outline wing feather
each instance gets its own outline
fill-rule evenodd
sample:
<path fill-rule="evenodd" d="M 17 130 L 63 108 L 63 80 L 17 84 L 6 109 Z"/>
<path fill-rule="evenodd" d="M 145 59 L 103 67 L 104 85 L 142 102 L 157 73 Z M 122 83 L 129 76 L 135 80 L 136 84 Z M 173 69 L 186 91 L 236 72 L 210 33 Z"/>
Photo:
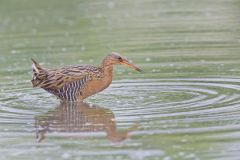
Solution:
<path fill-rule="evenodd" d="M 60 89 L 64 86 L 67 85 L 76 81 L 85 79 L 87 77 L 91 76 L 90 72 L 97 69 L 98 68 L 90 65 L 85 65 L 87 66 L 79 66 L 69 67 L 65 67 L 58 69 L 52 70 L 48 70 L 48 76 L 46 79 L 41 85 L 42 88 Z"/>

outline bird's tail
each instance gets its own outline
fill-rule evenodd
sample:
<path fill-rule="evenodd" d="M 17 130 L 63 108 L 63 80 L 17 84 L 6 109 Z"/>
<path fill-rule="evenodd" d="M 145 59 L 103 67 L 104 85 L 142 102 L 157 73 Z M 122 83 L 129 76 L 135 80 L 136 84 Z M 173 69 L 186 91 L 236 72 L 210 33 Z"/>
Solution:
<path fill-rule="evenodd" d="M 33 87 L 37 87 L 38 86 L 46 79 L 48 72 L 44 69 L 33 59 L 31 59 L 32 61 L 32 69 L 33 73 L 31 82 Z"/>

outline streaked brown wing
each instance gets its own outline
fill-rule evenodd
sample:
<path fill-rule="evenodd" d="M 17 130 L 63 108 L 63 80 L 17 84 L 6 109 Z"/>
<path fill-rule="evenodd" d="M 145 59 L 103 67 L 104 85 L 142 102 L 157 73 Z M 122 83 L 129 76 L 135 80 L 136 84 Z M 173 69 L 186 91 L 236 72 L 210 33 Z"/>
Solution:
<path fill-rule="evenodd" d="M 90 71 L 88 66 L 73 66 L 69 67 L 65 67 L 58 69 L 52 70 L 48 70 L 48 76 L 44 82 L 41 85 L 42 89 L 43 88 L 60 89 L 65 85 L 69 84 L 75 81 L 80 80 L 84 78 L 88 75 Z"/>

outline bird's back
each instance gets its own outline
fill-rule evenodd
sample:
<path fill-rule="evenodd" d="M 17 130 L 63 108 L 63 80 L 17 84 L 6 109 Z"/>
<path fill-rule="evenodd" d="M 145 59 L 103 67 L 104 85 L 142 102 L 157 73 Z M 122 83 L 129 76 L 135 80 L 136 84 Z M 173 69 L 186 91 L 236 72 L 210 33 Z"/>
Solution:
<path fill-rule="evenodd" d="M 89 93 L 85 93 L 84 90 L 86 90 L 87 85 L 92 81 L 95 81 L 102 78 L 103 77 L 102 73 L 101 68 L 90 65 L 89 65 L 68 66 L 57 69 L 52 69 L 48 70 L 44 69 L 38 64 L 34 61 L 33 62 L 33 76 L 32 83 L 34 87 L 40 87 L 51 93 L 55 95 L 59 98 L 64 101 L 76 101 L 84 99 Z"/>

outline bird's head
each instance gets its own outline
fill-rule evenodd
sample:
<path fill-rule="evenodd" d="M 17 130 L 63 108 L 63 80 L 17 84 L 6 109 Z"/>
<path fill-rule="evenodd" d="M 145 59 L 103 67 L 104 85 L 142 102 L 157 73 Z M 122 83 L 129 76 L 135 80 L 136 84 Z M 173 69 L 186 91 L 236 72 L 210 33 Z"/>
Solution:
<path fill-rule="evenodd" d="M 111 52 L 113 53 L 108 54 L 105 58 L 103 62 L 103 64 L 107 66 L 110 65 L 123 65 L 131 68 L 140 72 L 142 72 L 142 70 L 133 64 L 128 61 L 127 58 L 126 58 L 115 52 Z"/>

